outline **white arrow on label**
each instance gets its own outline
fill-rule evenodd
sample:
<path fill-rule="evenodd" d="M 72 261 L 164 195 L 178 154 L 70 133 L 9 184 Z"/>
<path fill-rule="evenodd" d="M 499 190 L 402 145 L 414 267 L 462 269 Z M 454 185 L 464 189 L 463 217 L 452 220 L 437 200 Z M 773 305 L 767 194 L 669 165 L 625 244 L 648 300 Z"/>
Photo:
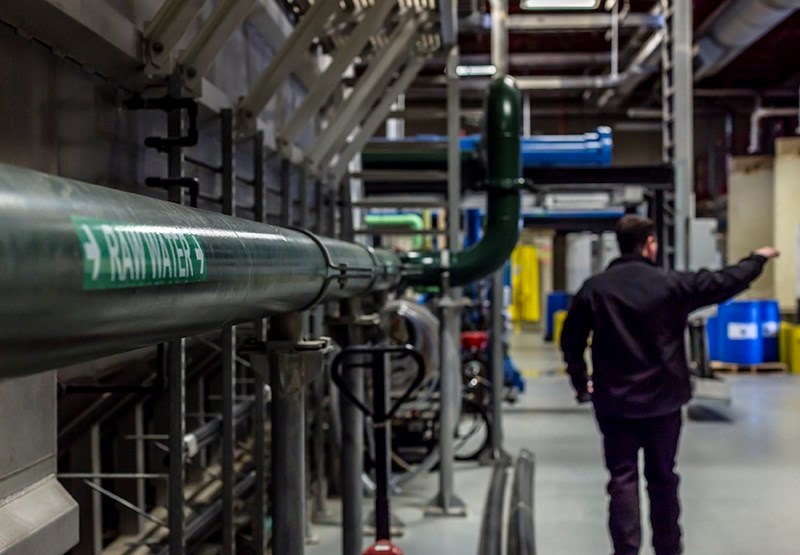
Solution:
<path fill-rule="evenodd" d="M 192 236 L 192 238 L 196 245 L 195 254 L 196 259 L 200 262 L 200 273 L 203 274 L 205 261 L 204 257 L 204 253 L 200 244 L 196 237 Z"/>
<path fill-rule="evenodd" d="M 89 242 L 82 243 L 85 258 L 93 263 L 92 272 L 92 280 L 96 281 L 99 275 L 101 260 L 101 254 L 99 246 L 89 226 L 83 223 L 81 226 Z"/>

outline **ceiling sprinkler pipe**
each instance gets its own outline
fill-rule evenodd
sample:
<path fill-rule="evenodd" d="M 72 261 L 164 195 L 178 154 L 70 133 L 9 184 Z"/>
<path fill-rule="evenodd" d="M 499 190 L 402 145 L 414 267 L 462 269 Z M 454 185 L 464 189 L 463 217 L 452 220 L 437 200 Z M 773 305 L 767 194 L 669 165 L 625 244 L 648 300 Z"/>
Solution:
<path fill-rule="evenodd" d="M 304 230 L 277 227 L 187 207 L 7 165 L 0 165 L 0 290 L 5 292 L 0 322 L 0 378 L 29 374 L 209 331 L 258 318 L 304 310 L 321 301 L 349 298 L 392 288 L 400 282 L 400 260 L 393 252 L 315 236 Z"/>
<path fill-rule="evenodd" d="M 487 191 L 486 225 L 483 238 L 473 246 L 461 252 L 450 252 L 448 265 L 439 252 L 410 252 L 403 256 L 405 281 L 411 285 L 434 286 L 442 284 L 442 271 L 449 271 L 449 285 L 457 287 L 469 284 L 490 275 L 504 265 L 516 245 L 519 237 L 520 195 L 522 172 L 520 143 L 521 127 L 521 108 L 520 93 L 513 78 L 504 75 L 490 82 L 485 105 L 484 143 L 487 167 L 487 179 L 484 185 Z"/>

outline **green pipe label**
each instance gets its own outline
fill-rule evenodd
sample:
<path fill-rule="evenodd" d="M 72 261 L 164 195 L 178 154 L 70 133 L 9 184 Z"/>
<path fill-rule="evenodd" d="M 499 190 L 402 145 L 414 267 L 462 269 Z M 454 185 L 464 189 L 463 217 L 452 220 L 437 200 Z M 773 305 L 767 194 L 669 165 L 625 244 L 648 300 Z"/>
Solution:
<path fill-rule="evenodd" d="M 84 264 L 83 281 L 83 290 L 97 290 L 203 282 L 207 280 L 207 265 L 202 243 L 196 235 L 173 230 L 166 231 L 164 227 L 158 226 L 116 222 L 78 216 L 72 216 L 71 221 L 81 244 Z"/>

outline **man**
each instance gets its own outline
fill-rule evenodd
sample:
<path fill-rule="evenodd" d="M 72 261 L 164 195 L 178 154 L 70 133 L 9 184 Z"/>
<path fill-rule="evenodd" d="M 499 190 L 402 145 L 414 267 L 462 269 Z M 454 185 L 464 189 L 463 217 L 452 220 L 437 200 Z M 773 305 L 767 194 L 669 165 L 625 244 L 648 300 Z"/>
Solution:
<path fill-rule="evenodd" d="M 616 555 L 637 555 L 641 544 L 638 452 L 644 450 L 644 471 L 651 505 L 650 518 L 656 555 L 677 555 L 682 552 L 679 521 L 678 476 L 674 469 L 682 420 L 680 408 L 690 400 L 691 390 L 684 335 L 688 314 L 701 307 L 722 302 L 746 289 L 760 274 L 766 261 L 779 255 L 774 248 L 764 247 L 735 265 L 716 272 L 665 272 L 655 265 L 658 248 L 653 221 L 628 214 L 618 222 L 615 230 L 622 256 L 611 263 L 606 271 L 588 280 L 574 299 L 563 328 L 561 345 L 568 371 L 579 402 L 592 401 L 604 444 L 605 462 L 609 472 L 609 529 Z M 584 356 L 590 332 L 593 368 L 590 382 Z"/>

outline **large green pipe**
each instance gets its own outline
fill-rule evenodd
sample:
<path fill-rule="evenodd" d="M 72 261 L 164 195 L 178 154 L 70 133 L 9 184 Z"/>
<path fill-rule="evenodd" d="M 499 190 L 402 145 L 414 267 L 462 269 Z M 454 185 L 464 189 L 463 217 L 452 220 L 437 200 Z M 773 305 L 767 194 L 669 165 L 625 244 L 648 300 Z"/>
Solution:
<path fill-rule="evenodd" d="M 414 230 L 422 230 L 425 226 L 421 215 L 414 213 L 405 213 L 401 214 L 366 214 L 365 221 L 368 228 L 402 228 Z M 423 241 L 422 235 L 412 235 L 412 244 L 413 248 L 417 249 L 422 247 Z"/>
<path fill-rule="evenodd" d="M 520 114 L 520 93 L 512 77 L 504 76 L 491 80 L 485 105 L 484 142 L 487 160 L 487 180 L 484 185 L 487 190 L 487 218 L 483 239 L 464 251 L 450 253 L 449 265 L 438 252 L 409 252 L 403 257 L 405 280 L 412 285 L 441 285 L 443 271 L 449 271 L 449 284 L 453 286 L 463 286 L 490 275 L 506 262 L 518 241 L 520 210 L 520 189 L 522 177 L 522 168 L 520 150 L 521 119 Z"/>
<path fill-rule="evenodd" d="M 141 196 L 0 164 L 0 289 L 3 293 L 0 309 L 0 379 L 58 367 L 267 316 L 301 310 L 315 301 L 348 298 L 393 287 L 400 281 L 400 260 L 386 249 L 373 251 L 361 245 L 316 237 L 301 231 L 277 227 L 185 207 Z"/>

